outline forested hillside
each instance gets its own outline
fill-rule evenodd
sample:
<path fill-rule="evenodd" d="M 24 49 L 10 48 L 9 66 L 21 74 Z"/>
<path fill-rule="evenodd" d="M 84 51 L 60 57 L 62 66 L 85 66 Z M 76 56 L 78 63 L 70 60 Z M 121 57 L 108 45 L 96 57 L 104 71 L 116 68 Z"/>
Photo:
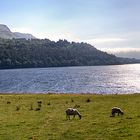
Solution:
<path fill-rule="evenodd" d="M 60 40 L 56 42 L 45 39 L 42 40 L 38 39 L 33 39 L 29 40 L 23 39 L 0 39 L 0 69 L 11 68 L 21 68 L 42 67 L 48 67 L 69 66 L 82 66 L 103 65 L 110 65 L 121 64 L 132 63 L 136 63 L 140 62 L 139 60 L 133 59 L 129 59 L 119 58 L 113 55 L 108 54 L 105 52 L 100 51 L 95 48 L 89 44 L 85 43 L 81 43 L 69 42 L 66 40 Z"/>

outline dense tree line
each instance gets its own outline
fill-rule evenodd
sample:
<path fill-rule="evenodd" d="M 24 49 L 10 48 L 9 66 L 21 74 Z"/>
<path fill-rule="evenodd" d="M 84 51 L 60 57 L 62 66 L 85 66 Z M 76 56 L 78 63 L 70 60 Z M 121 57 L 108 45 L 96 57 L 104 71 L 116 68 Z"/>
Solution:
<path fill-rule="evenodd" d="M 37 39 L 25 40 L 27 39 L 0 39 L 0 68 L 19 68 L 40 67 L 48 67 L 69 66 L 84 66 L 99 65 L 110 65 L 128 63 L 133 63 L 138 62 L 137 60 L 133 59 L 129 59 L 117 58 L 116 56 L 108 54 L 105 52 L 100 51 L 95 48 L 89 44 L 85 43 L 81 43 L 69 42 L 66 40 L 60 40 L 56 42 L 45 39 L 41 40 Z"/>

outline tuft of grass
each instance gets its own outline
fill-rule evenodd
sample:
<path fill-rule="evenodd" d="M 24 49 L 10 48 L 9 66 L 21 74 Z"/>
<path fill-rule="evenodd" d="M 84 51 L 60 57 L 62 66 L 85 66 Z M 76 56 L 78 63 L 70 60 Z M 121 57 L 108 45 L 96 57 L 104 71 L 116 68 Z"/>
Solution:
<path fill-rule="evenodd" d="M 9 101 L 7 101 L 7 104 L 11 104 L 11 102 Z"/>
<path fill-rule="evenodd" d="M 37 104 L 38 102 L 38 108 L 41 108 L 42 104 L 42 101 L 38 101 Z"/>
<path fill-rule="evenodd" d="M 19 111 L 20 110 L 20 106 L 16 106 L 16 111 Z"/>
<path fill-rule="evenodd" d="M 77 104 L 73 107 L 76 108 L 80 108 L 80 105 L 77 105 Z"/>
<path fill-rule="evenodd" d="M 32 105 L 31 103 L 30 108 L 29 110 L 33 110 L 33 103 Z"/>
<path fill-rule="evenodd" d="M 87 98 L 89 99 L 86 99 L 86 101 L 87 103 L 92 101 L 90 100 L 92 99 Z"/>
<path fill-rule="evenodd" d="M 36 108 L 35 111 L 39 111 L 40 109 L 41 108 Z"/>
<path fill-rule="evenodd" d="M 75 102 L 74 101 L 71 97 L 71 102 Z"/>
<path fill-rule="evenodd" d="M 140 133 L 139 135 L 140 125 L 140 110 L 139 108 L 140 94 L 126 95 L 101 95 L 79 94 L 23 94 L 2 94 L 0 104 L 0 139 L 5 140 L 7 139 L 20 140 L 30 139 L 43 140 L 91 140 L 98 139 L 103 140 L 132 139 L 140 139 Z M 65 111 L 68 107 L 72 107 L 80 105 L 78 109 L 82 116 L 81 120 L 78 119 L 78 116 L 75 116 L 75 119 L 67 120 Z M 110 117 L 112 107 L 117 106 L 123 109 L 125 115 L 121 116 Z M 38 101 L 42 102 L 41 110 L 36 110 L 38 109 Z M 9 100 L 12 104 L 8 105 L 4 105 Z M 70 102 L 66 103 L 70 99 L 74 99 L 74 102 Z M 90 99 L 90 103 L 85 102 L 85 99 Z M 19 111 L 15 111 L 15 107 L 19 107 Z M 34 106 L 34 111 L 30 111 L 29 106 L 32 110 Z M 51 100 L 51 106 L 48 106 L 48 102 L 50 104 Z"/>
<path fill-rule="evenodd" d="M 51 105 L 50 101 L 49 103 L 48 101 L 47 105 Z"/>

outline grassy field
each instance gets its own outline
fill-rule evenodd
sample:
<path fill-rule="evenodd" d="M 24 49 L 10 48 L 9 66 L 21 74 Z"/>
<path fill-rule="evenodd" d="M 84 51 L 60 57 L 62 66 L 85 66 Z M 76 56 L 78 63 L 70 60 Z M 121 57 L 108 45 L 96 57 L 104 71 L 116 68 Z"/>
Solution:
<path fill-rule="evenodd" d="M 77 94 L 79 95 L 71 94 L 25 94 L 27 95 L 19 94 L 11 95 L 1 94 L 0 97 L 0 140 L 126 140 L 140 140 L 140 94 L 126 95 L 87 95 Z M 76 119 L 66 120 L 66 116 L 65 111 L 68 107 L 73 107 L 77 105 L 79 111 L 83 117 L 80 121 L 77 115 L 75 118 Z M 111 113 L 111 107 L 117 106 L 124 110 L 124 116 L 120 116 L 110 117 Z M 38 102 L 42 102 L 41 106 Z"/>

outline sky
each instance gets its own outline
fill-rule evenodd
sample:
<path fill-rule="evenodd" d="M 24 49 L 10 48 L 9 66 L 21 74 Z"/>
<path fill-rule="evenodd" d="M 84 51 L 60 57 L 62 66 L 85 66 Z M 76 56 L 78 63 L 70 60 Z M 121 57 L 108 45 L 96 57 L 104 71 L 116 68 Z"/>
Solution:
<path fill-rule="evenodd" d="M 82 42 L 86 42 L 91 44 L 97 48 L 105 51 L 109 51 L 114 53 L 123 52 L 125 51 L 131 53 L 129 52 L 133 51 L 135 57 L 135 52 L 140 54 L 140 15 L 139 17 L 140 9 L 140 0 L 2 0 L 0 3 L 0 23 L 5 24 L 14 32 L 16 31 L 24 33 L 29 33 L 33 34 L 36 38 L 47 38 L 56 41 L 60 39 L 66 39 L 70 41 Z"/>

